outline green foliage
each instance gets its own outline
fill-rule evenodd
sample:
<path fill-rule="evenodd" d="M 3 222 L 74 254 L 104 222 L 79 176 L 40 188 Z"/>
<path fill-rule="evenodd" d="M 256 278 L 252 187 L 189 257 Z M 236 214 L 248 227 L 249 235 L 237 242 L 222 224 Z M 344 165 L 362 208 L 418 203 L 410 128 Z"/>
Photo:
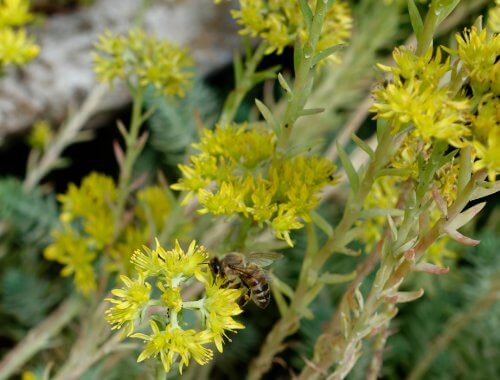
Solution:
<path fill-rule="evenodd" d="M 1 296 L 0 301 L 1 308 L 7 314 L 12 316 L 25 327 L 30 327 L 34 326 L 42 320 L 50 309 L 59 301 L 62 289 L 57 287 L 46 278 L 43 278 L 33 272 L 29 272 L 24 269 L 9 268 L 2 276 L 0 283 Z"/>
<path fill-rule="evenodd" d="M 36 189 L 27 193 L 23 190 L 22 183 L 16 178 L 7 177 L 5 178 L 0 178 L 0 220 L 6 223 L 9 228 L 21 239 L 26 243 L 31 242 L 45 241 L 48 236 L 48 232 L 54 227 L 57 222 L 57 210 L 54 198 L 45 196 L 41 193 L 40 189 Z"/>
<path fill-rule="evenodd" d="M 159 96 L 152 90 L 148 91 L 145 97 L 145 105 L 148 110 L 151 107 L 157 107 L 156 111 L 148 121 L 148 127 L 151 133 L 150 144 L 153 149 L 159 153 L 161 160 L 165 165 L 174 166 L 183 161 L 185 153 L 191 143 L 195 141 L 197 134 L 198 123 L 202 122 L 208 127 L 212 126 L 215 121 L 217 111 L 220 106 L 218 97 L 212 89 L 200 79 L 194 81 L 193 86 L 182 99 L 164 96 Z"/>
<path fill-rule="evenodd" d="M 389 338 L 388 345 L 391 349 L 387 352 L 384 367 L 384 375 L 391 379 L 397 379 L 410 371 L 429 350 L 429 344 L 448 327 L 451 318 L 466 312 L 473 306 L 475 301 L 484 296 L 491 290 L 492 282 L 497 281 L 500 273 L 500 258 L 498 251 L 500 240 L 499 235 L 486 231 L 478 237 L 482 243 L 474 249 L 470 247 L 462 252 L 461 259 L 452 269 L 449 275 L 432 278 L 432 281 L 423 284 L 427 289 L 426 296 L 416 302 L 407 304 L 402 310 L 396 321 L 398 333 Z M 500 361 L 492 359 L 500 356 L 500 305 L 498 301 L 493 307 L 481 313 L 452 340 L 442 353 L 438 355 L 425 375 L 425 379 L 490 379 L 500 372 Z"/>

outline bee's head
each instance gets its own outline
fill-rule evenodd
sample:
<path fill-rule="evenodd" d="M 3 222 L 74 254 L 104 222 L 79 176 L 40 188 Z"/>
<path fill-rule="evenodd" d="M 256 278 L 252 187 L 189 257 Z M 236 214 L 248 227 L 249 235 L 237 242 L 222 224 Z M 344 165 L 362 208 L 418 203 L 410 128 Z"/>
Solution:
<path fill-rule="evenodd" d="M 222 276 L 223 274 L 223 269 L 220 260 L 216 257 L 215 257 L 210 260 L 209 265 L 210 268 L 215 277 Z"/>

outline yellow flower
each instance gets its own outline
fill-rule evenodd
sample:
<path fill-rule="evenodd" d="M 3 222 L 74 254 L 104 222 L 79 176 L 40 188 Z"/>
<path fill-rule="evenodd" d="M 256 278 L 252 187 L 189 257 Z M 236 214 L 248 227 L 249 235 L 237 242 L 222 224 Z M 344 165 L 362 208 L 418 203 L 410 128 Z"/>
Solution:
<path fill-rule="evenodd" d="M 180 359 L 179 366 L 179 372 L 182 374 L 183 367 L 188 365 L 191 357 L 199 364 L 203 365 L 212 359 L 213 351 L 203 346 L 211 342 L 211 334 L 205 330 L 198 332 L 192 329 L 184 330 L 178 327 L 171 326 L 170 324 L 165 327 L 165 330 L 161 331 L 158 325 L 155 321 L 150 321 L 150 325 L 152 330 L 152 334 L 148 335 L 140 333 L 135 333 L 132 337 L 144 340 L 146 344 L 144 349 L 139 356 L 137 361 L 140 362 L 148 358 L 160 356 L 164 369 L 168 373 L 178 354 Z"/>
<path fill-rule="evenodd" d="M 33 20 L 33 15 L 29 11 L 29 0 L 0 0 L 0 28 L 11 27 L 18 27 L 23 25 Z"/>
<path fill-rule="evenodd" d="M 303 20 L 299 4 L 288 0 L 239 0 L 240 9 L 231 11 L 232 15 L 243 28 L 239 34 L 263 38 L 269 46 L 265 53 L 269 54 L 275 51 L 280 55 L 287 46 L 292 46 L 298 35 L 304 43 L 308 36 L 308 32 Z M 350 36 L 352 25 L 351 11 L 347 3 L 343 1 L 335 1 L 327 12 L 323 26 L 322 32 L 318 42 L 317 51 L 321 51 L 335 45 L 345 43 Z M 316 0 L 309 0 L 309 4 L 312 10 L 316 8 Z M 338 62 L 338 57 L 334 55 L 331 59 Z"/>
<path fill-rule="evenodd" d="M 108 298 L 107 300 L 115 305 L 106 311 L 106 320 L 112 325 L 112 329 L 119 329 L 125 325 L 124 333 L 129 336 L 133 333 L 135 321 L 140 318 L 140 315 L 149 302 L 151 290 L 151 285 L 144 281 L 144 277 L 139 274 L 138 278 L 133 280 L 123 275 L 120 276 L 121 281 L 125 284 L 125 287 L 118 289 L 113 289 L 111 294 L 120 299 Z"/>
<path fill-rule="evenodd" d="M 10 65 L 22 65 L 35 58 L 39 53 L 39 47 L 26 35 L 26 31 L 21 29 L 16 31 L 10 28 L 0 28 L 0 67 Z"/>
<path fill-rule="evenodd" d="M 164 276 L 169 287 L 177 287 L 179 283 L 185 279 L 195 276 L 200 281 L 205 281 L 206 262 L 208 254 L 203 246 L 197 246 L 195 240 L 191 243 L 187 252 L 184 252 L 176 240 L 174 249 L 167 251 L 163 250 L 158 241 L 155 251 L 143 246 L 143 250 L 136 250 L 132 257 L 131 261 L 136 267 L 145 277 L 156 276 Z"/>
<path fill-rule="evenodd" d="M 497 34 L 489 35 L 486 29 L 479 31 L 474 27 L 469 30 L 465 30 L 463 35 L 457 33 L 456 37 L 458 44 L 458 55 L 463 62 L 471 79 L 471 85 L 475 91 L 482 93 L 487 92 L 491 85 L 496 85 L 493 80 L 498 73 L 500 64 L 497 60 L 500 50 L 500 35 Z"/>
<path fill-rule="evenodd" d="M 215 344 L 219 352 L 223 352 L 223 344 L 224 338 L 230 339 L 226 336 L 226 331 L 234 332 L 235 329 L 243 329 L 244 325 L 235 321 L 232 317 L 240 314 L 244 311 L 239 307 L 237 301 L 241 295 L 241 290 L 224 288 L 222 279 L 215 279 L 215 281 L 206 282 L 206 292 L 204 304 L 201 310 L 204 315 L 206 326 L 211 333 Z"/>
<path fill-rule="evenodd" d="M 450 239 L 446 236 L 439 239 L 432 244 L 427 250 L 424 257 L 426 261 L 429 261 L 441 267 L 443 266 L 443 260 L 446 258 L 450 258 L 452 259 L 457 257 L 456 253 L 448 249 L 446 246 Z"/>
<path fill-rule="evenodd" d="M 483 144 L 477 140 L 472 143 L 476 151 L 479 160 L 475 161 L 473 166 L 474 172 L 484 168 L 487 169 L 488 177 L 491 182 L 495 181 L 496 177 L 500 172 L 500 128 L 497 127 L 490 130 L 488 137 L 487 143 Z"/>
<path fill-rule="evenodd" d="M 303 224 L 298 221 L 298 217 L 294 210 L 289 209 L 285 206 L 281 205 L 278 210 L 278 214 L 271 222 L 272 226 L 275 231 L 278 238 L 286 241 L 289 246 L 294 246 L 290 237 L 290 230 L 295 229 L 299 229 L 303 227 Z"/>
<path fill-rule="evenodd" d="M 180 312 L 183 306 L 183 302 L 180 291 L 179 287 L 170 288 L 168 287 L 166 288 L 162 283 L 158 283 L 157 286 L 163 293 L 161 297 L 164 303 L 167 307 L 175 312 Z"/>
<path fill-rule="evenodd" d="M 466 124 L 466 117 L 469 106 L 468 100 L 452 100 L 447 93 L 448 89 L 444 87 L 439 89 L 431 86 L 426 87 L 422 81 L 413 78 L 406 81 L 397 80 L 383 88 L 375 91 L 376 101 L 371 110 L 376 113 L 375 118 L 382 118 L 390 120 L 396 132 L 409 124 L 415 127 L 414 133 L 425 142 L 430 142 L 432 138 L 448 141 L 451 145 L 459 147 L 463 146 L 465 137 L 471 134 Z"/>
<path fill-rule="evenodd" d="M 54 242 L 44 249 L 44 257 L 48 260 L 56 261 L 65 266 L 61 271 L 61 275 L 65 277 L 74 274 L 74 280 L 77 287 L 83 294 L 88 295 L 96 288 L 95 278 L 95 274 L 92 263 L 96 257 L 96 252 L 91 249 L 92 244 L 89 240 L 80 236 L 66 224 L 63 230 L 55 230 L 52 234 Z"/>
<path fill-rule="evenodd" d="M 324 186 L 334 183 L 335 165 L 325 158 L 316 156 L 289 156 L 281 157 L 276 151 L 276 137 L 273 132 L 263 129 L 260 125 L 243 123 L 219 126 L 213 131 L 205 131 L 200 143 L 193 145 L 201 153 L 191 156 L 191 166 L 180 165 L 184 177 L 176 184 L 172 186 L 172 189 L 189 191 L 188 198 L 197 195 L 200 203 L 203 207 L 198 211 L 202 214 L 225 215 L 241 214 L 256 221 L 261 226 L 264 222 L 275 229 L 277 237 L 291 242 L 288 231 L 303 227 L 298 218 L 308 222 L 310 212 L 318 203 L 318 194 Z"/>
<path fill-rule="evenodd" d="M 116 79 L 126 79 L 134 81 L 134 85 L 144 88 L 150 84 L 154 86 L 156 90 L 166 95 L 173 95 L 184 96 L 186 88 L 190 85 L 192 75 L 187 69 L 192 66 L 193 62 L 185 50 L 167 41 L 160 40 L 153 36 L 148 36 L 140 29 L 132 29 L 127 36 L 115 35 L 108 31 L 101 35 L 93 56 L 95 71 L 99 80 L 103 82 L 111 83 Z"/>
<path fill-rule="evenodd" d="M 112 204 L 117 200 L 117 191 L 113 179 L 107 176 L 93 172 L 82 180 L 80 187 L 70 183 L 68 190 L 65 194 L 58 196 L 58 200 L 62 203 L 63 212 L 68 220 L 82 219 L 85 232 L 89 234 L 95 241 L 96 245 L 101 248 L 113 241 L 115 230 L 113 215 Z"/>
<path fill-rule="evenodd" d="M 37 121 L 33 126 L 28 137 L 28 142 L 30 146 L 36 149 L 43 151 L 45 148 L 51 141 L 53 137 L 53 133 L 50 124 L 46 121 Z"/>

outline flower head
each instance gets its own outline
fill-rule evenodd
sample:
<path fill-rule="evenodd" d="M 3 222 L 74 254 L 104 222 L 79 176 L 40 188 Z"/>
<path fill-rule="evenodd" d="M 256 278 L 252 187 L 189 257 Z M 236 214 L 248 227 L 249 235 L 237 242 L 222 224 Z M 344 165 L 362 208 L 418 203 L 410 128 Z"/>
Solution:
<path fill-rule="evenodd" d="M 111 324 L 113 329 L 119 329 L 126 325 L 124 333 L 128 336 L 132 334 L 134 330 L 134 324 L 147 304 L 150 298 L 151 285 L 145 282 L 143 277 L 139 275 L 137 279 L 133 280 L 123 275 L 119 277 L 126 286 L 120 289 L 116 289 L 112 290 L 112 294 L 119 299 L 109 298 L 107 300 L 115 305 L 106 311 L 106 320 Z"/>
<path fill-rule="evenodd" d="M 233 317 L 240 314 L 243 310 L 239 306 L 237 302 L 241 295 L 241 290 L 237 289 L 230 289 L 223 287 L 223 281 L 219 278 L 206 283 L 206 294 L 204 304 L 201 309 L 204 316 L 207 329 L 212 333 L 214 342 L 219 352 L 223 352 L 223 342 L 224 338 L 229 339 L 225 331 L 230 331 L 234 332 L 235 329 L 243 329 L 244 325 L 234 320 Z"/>
<path fill-rule="evenodd" d="M 189 364 L 191 358 L 200 364 L 206 364 L 213 356 L 212 349 L 205 347 L 213 342 L 220 352 L 224 341 L 227 336 L 227 331 L 234 331 L 245 327 L 233 318 L 243 312 L 237 303 L 242 292 L 238 289 L 226 288 L 224 282 L 219 278 L 214 279 L 208 270 L 206 263 L 208 256 L 204 247 L 197 246 L 193 240 L 187 251 L 183 250 L 177 241 L 173 250 L 165 250 L 157 243 L 155 251 L 145 248 L 141 251 L 136 251 L 132 258 L 132 262 L 139 276 L 134 280 L 121 276 L 126 288 L 113 290 L 113 295 L 119 299 L 113 298 L 109 300 L 115 305 L 106 312 L 108 321 L 115 328 L 125 328 L 126 335 L 132 335 L 135 326 L 142 324 L 144 315 L 151 315 L 150 326 L 151 333 L 135 333 L 131 337 L 145 340 L 144 349 L 138 358 L 139 362 L 151 357 L 159 356 L 166 371 L 170 370 L 173 363 L 179 358 L 179 371 Z M 205 287 L 205 296 L 197 300 L 185 300 L 181 290 L 183 283 L 197 279 Z M 193 323 L 183 320 L 183 311 L 188 309 L 198 314 L 203 328 L 199 330 L 192 327 Z M 155 289 L 145 280 L 155 278 L 151 283 L 155 284 Z"/>
<path fill-rule="evenodd" d="M 147 36 L 142 30 L 132 29 L 127 36 L 116 35 L 108 31 L 100 37 L 93 55 L 95 71 L 100 81 L 110 83 L 117 79 L 123 80 L 127 79 L 136 85 L 143 88 L 151 84 L 158 91 L 166 95 L 174 95 L 183 96 L 190 82 L 191 73 L 187 70 L 193 63 L 185 50 L 167 41 L 160 40 L 153 36 Z"/>
<path fill-rule="evenodd" d="M 240 9 L 231 11 L 233 16 L 242 27 L 240 34 L 263 38 L 269 46 L 266 53 L 276 52 L 281 55 L 285 47 L 292 45 L 298 36 L 304 41 L 308 38 L 308 31 L 301 14 L 299 3 L 287 0 L 239 0 Z M 343 43 L 349 38 L 352 25 L 352 19 L 350 9 L 346 2 L 336 0 L 327 12 L 323 26 L 322 32 L 318 42 L 317 50 L 321 51 L 332 46 Z M 307 2 L 314 9 L 317 0 L 312 0 Z M 332 60 L 338 60 L 338 56 L 333 55 Z"/>
<path fill-rule="evenodd" d="M 173 363 L 178 355 L 180 359 L 179 366 L 179 372 L 182 374 L 183 367 L 188 365 L 191 357 L 200 365 L 204 365 L 211 359 L 213 355 L 212 351 L 203 346 L 211 342 L 211 335 L 207 330 L 199 332 L 192 329 L 186 330 L 168 325 L 162 331 L 155 321 L 150 321 L 150 325 L 152 330 L 152 334 L 148 335 L 140 333 L 135 333 L 132 337 L 144 340 L 146 344 L 144 349 L 139 356 L 137 360 L 139 362 L 151 357 L 155 357 L 159 356 L 166 372 L 169 372 Z"/>

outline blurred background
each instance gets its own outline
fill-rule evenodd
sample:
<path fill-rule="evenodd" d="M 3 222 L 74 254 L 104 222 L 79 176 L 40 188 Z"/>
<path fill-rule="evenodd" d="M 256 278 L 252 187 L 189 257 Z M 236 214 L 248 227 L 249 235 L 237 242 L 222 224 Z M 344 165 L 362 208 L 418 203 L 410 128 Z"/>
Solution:
<path fill-rule="evenodd" d="M 38 57 L 26 66 L 6 69 L 0 80 L 0 356 L 4 355 L 33 328 L 46 318 L 72 291 L 72 281 L 59 276 L 60 265 L 43 260 L 42 251 L 50 241 L 50 231 L 59 222 L 56 194 L 66 191 L 69 183 L 78 183 L 93 170 L 117 178 L 118 172 L 112 145 L 119 137 L 116 120 L 129 120 L 130 98 L 124 87 L 118 84 L 109 92 L 97 84 L 93 73 L 90 52 L 100 33 L 107 29 L 117 32 L 125 32 L 139 23 L 148 31 L 188 47 L 197 64 L 194 86 L 181 101 L 149 94 L 144 104 L 159 104 L 158 110 L 146 123 L 150 138 L 135 168 L 136 172 L 162 172 L 170 184 L 180 177 L 176 166 L 185 160 L 185 152 L 196 138 L 200 118 L 207 127 L 212 127 L 233 84 L 232 54 L 243 47 L 237 26 L 229 15 L 233 1 L 216 6 L 211 0 L 32 0 L 32 9 L 36 17 L 28 29 L 41 49 Z M 476 249 L 451 244 L 445 248 L 454 254 L 444 260 L 451 270 L 447 276 L 413 276 L 407 286 L 424 288 L 426 296 L 401 307 L 388 342 L 382 374 L 384 379 L 406 378 L 424 364 L 429 367 L 424 379 L 495 379 L 500 377 L 500 305 L 496 300 L 500 287 L 500 211 L 497 198 L 492 198 L 466 234 L 482 241 Z M 370 92 L 382 76 L 375 62 L 390 63 L 392 47 L 413 41 L 405 1 L 352 0 L 354 23 L 353 37 L 340 65 L 323 67 L 309 103 L 315 107 L 324 107 L 326 111 L 299 124 L 301 138 L 320 141 L 318 149 L 335 159 L 330 147 L 333 140 L 347 141 L 353 130 L 369 142 L 375 128 L 367 110 L 371 104 Z M 265 312 L 251 305 L 242 318 L 247 328 L 238 333 L 206 371 L 210 379 L 239 379 L 251 358 L 257 353 L 266 333 L 280 315 L 273 303 Z M 312 306 L 316 319 L 303 321 L 299 332 L 290 339 L 268 379 L 286 379 L 311 356 L 313 345 L 345 288 L 338 286 L 325 288 Z M 41 138 L 49 139 L 71 122 L 79 133 L 61 147 L 60 159 L 40 176 L 30 168 L 30 160 Z M 141 379 L 142 373 L 134 355 L 121 354 L 99 361 L 83 375 L 82 379 Z M 465 0 L 442 26 L 437 43 L 449 44 L 455 33 L 470 25 L 494 5 L 494 1 Z M 79 328 L 76 321 L 69 324 L 47 349 L 33 357 L 25 367 L 41 374 L 48 363 L 61 361 Z M 253 98 L 259 97 L 279 107 L 283 102 L 277 85 L 269 81 L 251 91 L 237 114 L 237 121 L 258 119 Z M 295 232 L 296 247 L 287 251 L 287 263 L 276 267 L 277 276 L 293 287 L 297 280 L 304 246 L 301 232 Z M 346 195 L 339 187 L 320 207 L 320 214 L 331 221 L 337 219 Z M 291 50 L 282 54 L 266 56 L 262 68 L 281 65 L 282 72 L 290 73 L 292 62 Z M 369 344 L 349 379 L 363 379 L 371 348 Z M 356 263 L 349 257 L 335 256 L 331 264 L 339 272 L 352 271 Z M 36 136 L 43 130 L 46 136 Z"/>

